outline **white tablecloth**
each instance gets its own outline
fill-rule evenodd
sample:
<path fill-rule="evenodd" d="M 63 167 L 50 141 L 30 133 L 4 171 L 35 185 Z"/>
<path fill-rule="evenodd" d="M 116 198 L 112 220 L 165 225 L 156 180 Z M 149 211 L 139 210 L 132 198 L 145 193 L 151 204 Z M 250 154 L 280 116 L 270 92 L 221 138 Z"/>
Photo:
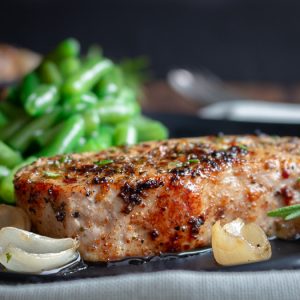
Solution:
<path fill-rule="evenodd" d="M 148 299 L 168 299 L 172 300 L 183 299 L 224 300 L 230 299 L 261 300 L 265 299 L 270 300 L 278 299 L 282 300 L 291 299 L 295 300 L 300 298 L 300 271 L 273 271 L 263 272 L 223 273 L 201 272 L 169 271 L 153 273 L 136 274 L 59 282 L 39 284 L 9 285 L 1 283 L 0 288 L 0 300 L 19 299 L 26 299 L 31 300 L 40 299 L 44 300 L 53 299 L 57 300 L 62 299 L 70 299 L 74 300 L 81 299 L 103 299 L 107 300 L 112 299 L 124 299 L 128 300 L 137 299 L 141 300 Z"/>

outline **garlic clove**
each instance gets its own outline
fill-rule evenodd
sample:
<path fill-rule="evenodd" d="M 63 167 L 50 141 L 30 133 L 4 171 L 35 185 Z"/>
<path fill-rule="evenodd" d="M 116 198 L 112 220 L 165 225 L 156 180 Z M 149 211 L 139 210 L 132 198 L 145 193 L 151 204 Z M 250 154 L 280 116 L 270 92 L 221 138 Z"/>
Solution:
<path fill-rule="evenodd" d="M 62 267 L 79 258 L 79 254 L 76 249 L 79 247 L 79 240 L 69 238 L 61 239 L 56 239 L 50 238 L 12 227 L 5 227 L 0 230 L 0 263 L 9 270 L 19 272 L 36 273 L 57 268 Z"/>
<path fill-rule="evenodd" d="M 11 244 L 28 252 L 35 253 L 40 253 L 38 254 L 53 252 L 58 252 L 66 250 L 70 248 L 78 248 L 79 242 L 76 240 L 71 238 L 57 239 L 47 237 L 23 230 L 12 227 L 5 227 L 0 230 L 0 248 L 4 249 L 10 244 Z"/>
<path fill-rule="evenodd" d="M 0 263 L 7 269 L 11 271 L 23 273 L 40 273 L 47 270 L 51 270 L 65 265 L 77 259 L 79 254 L 76 252 L 76 248 L 71 248 L 60 252 L 54 253 L 42 253 L 44 254 L 29 253 L 19 248 L 10 245 L 0 254 Z"/>
<path fill-rule="evenodd" d="M 31 226 L 31 224 L 30 220 L 28 216 L 24 210 L 18 207 L 15 207 L 10 205 L 0 204 L 0 229 L 7 226 L 16 227 L 21 229 L 30 230 Z"/>
<path fill-rule="evenodd" d="M 212 226 L 212 244 L 213 254 L 217 262 L 222 265 L 232 265 L 256 262 L 269 259 L 271 256 L 271 246 L 263 230 L 259 226 L 254 223 L 246 224 L 240 219 L 236 219 L 222 227 L 219 220 Z"/>

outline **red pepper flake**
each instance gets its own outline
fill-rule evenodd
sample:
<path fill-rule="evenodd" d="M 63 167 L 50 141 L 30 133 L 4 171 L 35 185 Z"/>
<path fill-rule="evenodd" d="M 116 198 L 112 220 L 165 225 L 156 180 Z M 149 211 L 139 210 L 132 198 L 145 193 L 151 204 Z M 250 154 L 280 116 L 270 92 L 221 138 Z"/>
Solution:
<path fill-rule="evenodd" d="M 282 171 L 282 176 L 284 179 L 288 179 L 290 174 L 288 170 L 284 168 Z"/>
<path fill-rule="evenodd" d="M 294 193 L 292 189 L 288 187 L 284 186 L 286 187 L 281 188 L 280 193 L 280 194 L 283 198 L 283 200 L 285 204 L 286 205 L 290 205 L 292 200 L 293 200 L 294 196 Z"/>
<path fill-rule="evenodd" d="M 63 179 L 63 182 L 69 184 L 77 182 L 77 179 L 75 178 L 71 178 L 67 177 Z"/>

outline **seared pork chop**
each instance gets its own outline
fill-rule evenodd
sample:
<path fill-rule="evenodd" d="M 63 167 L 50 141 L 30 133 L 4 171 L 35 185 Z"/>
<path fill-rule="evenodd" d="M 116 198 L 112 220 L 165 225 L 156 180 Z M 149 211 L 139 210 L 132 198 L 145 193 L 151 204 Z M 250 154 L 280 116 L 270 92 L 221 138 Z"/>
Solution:
<path fill-rule="evenodd" d="M 262 136 L 225 136 L 182 139 L 145 143 L 130 147 L 113 148 L 97 153 L 76 154 L 39 159 L 34 163 L 22 169 L 16 174 L 14 182 L 17 200 L 17 204 L 26 210 L 37 232 L 52 237 L 77 237 L 80 241 L 80 251 L 83 258 L 89 261 L 103 261 L 116 260 L 131 256 L 145 256 L 154 255 L 164 252 L 179 252 L 210 245 L 212 224 L 220 219 L 224 224 L 238 217 L 248 222 L 256 222 L 270 235 L 275 234 L 280 221 L 266 216 L 266 212 L 281 206 L 300 203 L 300 139 Z M 292 224 L 290 234 L 295 235 L 300 233 L 300 226 Z"/>

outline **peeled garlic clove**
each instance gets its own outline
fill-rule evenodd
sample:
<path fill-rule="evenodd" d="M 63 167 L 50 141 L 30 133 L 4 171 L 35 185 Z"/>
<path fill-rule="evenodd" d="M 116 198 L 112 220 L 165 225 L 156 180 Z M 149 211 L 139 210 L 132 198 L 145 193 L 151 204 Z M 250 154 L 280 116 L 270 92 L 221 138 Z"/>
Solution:
<path fill-rule="evenodd" d="M 7 226 L 16 227 L 21 229 L 30 230 L 31 226 L 31 224 L 30 220 L 28 216 L 24 210 L 18 207 L 15 207 L 10 205 L 0 204 L 0 229 Z"/>
<path fill-rule="evenodd" d="M 55 239 L 46 237 L 16 228 L 10 227 L 5 227 L 0 230 L 0 263 L 9 270 L 18 272 L 37 273 L 47 270 L 51 270 L 60 267 L 62 267 L 79 258 L 79 254 L 77 250 L 79 243 L 77 240 L 69 238 L 61 239 Z"/>
<path fill-rule="evenodd" d="M 42 253 L 44 254 L 29 253 L 19 248 L 9 245 L 2 253 L 0 256 L 0 262 L 6 269 L 17 272 L 26 273 L 39 273 L 47 270 L 51 270 L 65 265 L 77 259 L 79 255 L 75 248 L 71 248 L 64 251 L 59 252 L 55 253 Z"/>
<path fill-rule="evenodd" d="M 0 248 L 4 249 L 10 244 L 22 249 L 27 252 L 43 254 L 42 253 L 58 252 L 66 250 L 70 248 L 78 248 L 79 242 L 76 240 L 71 238 L 57 239 L 47 237 L 23 230 L 11 227 L 5 227 L 0 230 Z"/>
<path fill-rule="evenodd" d="M 232 265 L 256 262 L 269 259 L 271 256 L 271 246 L 263 230 L 259 226 L 254 223 L 245 224 L 241 219 L 237 219 L 221 227 L 220 221 L 217 221 L 212 228 L 212 244 L 213 254 L 217 262 L 222 265 Z"/>

